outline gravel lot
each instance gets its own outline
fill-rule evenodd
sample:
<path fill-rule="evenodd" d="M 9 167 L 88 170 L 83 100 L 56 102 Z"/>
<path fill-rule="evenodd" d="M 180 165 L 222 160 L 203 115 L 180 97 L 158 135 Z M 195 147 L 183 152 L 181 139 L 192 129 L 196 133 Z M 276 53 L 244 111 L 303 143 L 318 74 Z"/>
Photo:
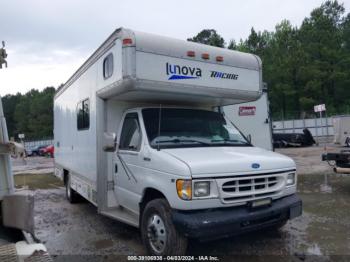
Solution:
<path fill-rule="evenodd" d="M 281 149 L 277 152 L 293 157 L 297 164 L 299 176 L 298 183 L 298 190 L 304 205 L 304 212 L 302 216 L 290 222 L 279 231 L 262 231 L 218 241 L 204 243 L 192 241 L 187 252 L 192 255 L 206 255 L 219 256 L 224 261 L 232 261 L 233 257 L 237 260 L 266 261 L 283 261 L 287 259 L 295 261 L 328 261 L 336 258 L 346 262 L 350 257 L 350 176 L 332 174 L 331 168 L 325 163 L 321 163 L 320 156 L 323 151 L 323 147 L 312 147 L 308 148 L 297 148 Z M 145 251 L 141 242 L 138 230 L 97 214 L 95 206 L 85 202 L 72 205 L 65 200 L 65 191 L 60 182 L 52 174 L 53 159 L 36 157 L 27 159 L 27 166 L 23 165 L 22 160 L 14 160 L 14 168 L 17 187 L 21 188 L 25 183 L 27 189 L 35 191 L 36 231 L 37 237 L 45 243 L 49 251 L 57 261 L 109 261 L 126 260 L 125 255 L 144 255 Z M 334 151 L 339 149 L 332 147 L 327 150 Z"/>

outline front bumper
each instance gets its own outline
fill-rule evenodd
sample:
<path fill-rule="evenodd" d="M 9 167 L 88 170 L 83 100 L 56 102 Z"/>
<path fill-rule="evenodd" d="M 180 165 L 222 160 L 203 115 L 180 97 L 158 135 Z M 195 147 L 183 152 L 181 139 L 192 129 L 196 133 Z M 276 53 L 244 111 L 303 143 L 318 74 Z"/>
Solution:
<path fill-rule="evenodd" d="M 301 215 L 302 213 L 302 201 L 296 194 L 273 201 L 270 206 L 268 206 L 255 209 L 252 209 L 247 206 L 193 211 L 187 211 L 173 210 L 172 215 L 174 226 L 184 235 L 191 238 L 199 238 L 202 240 L 208 240 L 227 237 L 280 224 L 289 219 L 292 219 Z"/>

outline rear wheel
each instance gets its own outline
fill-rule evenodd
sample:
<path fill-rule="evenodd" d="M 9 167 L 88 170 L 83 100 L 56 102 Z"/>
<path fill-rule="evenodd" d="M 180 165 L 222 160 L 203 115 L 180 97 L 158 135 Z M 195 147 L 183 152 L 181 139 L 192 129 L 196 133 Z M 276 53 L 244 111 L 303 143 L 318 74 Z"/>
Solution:
<path fill-rule="evenodd" d="M 76 191 L 71 188 L 71 180 L 70 175 L 67 176 L 66 189 L 66 196 L 67 200 L 71 203 L 77 203 L 79 200 L 79 195 Z"/>
<path fill-rule="evenodd" d="M 171 215 L 171 209 L 168 203 L 165 199 L 156 199 L 149 202 L 146 206 L 142 215 L 141 226 L 141 233 L 143 242 L 147 249 L 150 254 L 155 255 L 183 255 L 186 253 L 187 245 L 187 238 L 180 234 L 176 229 L 172 222 Z"/>

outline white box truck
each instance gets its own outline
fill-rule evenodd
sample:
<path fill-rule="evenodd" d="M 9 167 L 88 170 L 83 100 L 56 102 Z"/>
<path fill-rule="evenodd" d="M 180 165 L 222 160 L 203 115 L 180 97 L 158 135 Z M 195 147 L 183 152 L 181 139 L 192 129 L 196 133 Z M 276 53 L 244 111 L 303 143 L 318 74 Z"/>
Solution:
<path fill-rule="evenodd" d="M 269 102 L 268 98 L 267 89 L 263 89 L 263 93 L 259 99 L 255 101 L 227 106 L 223 106 L 223 111 L 226 117 L 235 124 L 240 131 L 247 137 L 250 138 L 252 144 L 255 146 L 266 149 L 271 151 L 273 150 L 272 131 L 272 122 L 270 117 L 269 108 Z"/>
<path fill-rule="evenodd" d="M 340 115 L 336 116 L 333 116 L 332 118 L 334 134 L 334 138 L 333 142 L 342 146 L 350 146 L 350 116 L 348 115 Z"/>
<path fill-rule="evenodd" d="M 279 227 L 289 220 L 302 214 L 302 202 L 296 194 L 297 177 L 295 164 L 292 159 L 276 153 L 252 146 L 248 139 L 222 114 L 223 106 L 258 100 L 262 94 L 262 69 L 260 59 L 255 55 L 119 28 L 108 38 L 55 94 L 54 105 L 55 174 L 65 182 L 68 201 L 74 202 L 80 195 L 95 205 L 99 213 L 139 228 L 145 245 L 149 253 L 156 255 L 179 255 L 185 253 L 188 239 L 195 238 L 202 240 L 220 238 L 266 227 Z"/>

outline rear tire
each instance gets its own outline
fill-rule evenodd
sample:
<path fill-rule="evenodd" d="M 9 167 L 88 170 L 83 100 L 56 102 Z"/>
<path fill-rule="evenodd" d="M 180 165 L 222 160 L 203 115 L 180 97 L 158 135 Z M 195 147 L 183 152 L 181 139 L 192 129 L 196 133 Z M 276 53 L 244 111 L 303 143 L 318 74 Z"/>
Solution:
<path fill-rule="evenodd" d="M 67 176 L 66 189 L 66 196 L 67 200 L 71 203 L 75 203 L 79 202 L 79 195 L 76 191 L 71 188 L 71 180 L 70 175 Z"/>
<path fill-rule="evenodd" d="M 185 255 L 187 248 L 188 241 L 187 238 L 180 234 L 176 229 L 172 221 L 171 214 L 171 209 L 168 203 L 165 199 L 155 199 L 149 202 L 148 202 L 142 214 L 141 224 L 140 228 L 143 242 L 149 254 L 158 256 L 162 255 Z"/>

